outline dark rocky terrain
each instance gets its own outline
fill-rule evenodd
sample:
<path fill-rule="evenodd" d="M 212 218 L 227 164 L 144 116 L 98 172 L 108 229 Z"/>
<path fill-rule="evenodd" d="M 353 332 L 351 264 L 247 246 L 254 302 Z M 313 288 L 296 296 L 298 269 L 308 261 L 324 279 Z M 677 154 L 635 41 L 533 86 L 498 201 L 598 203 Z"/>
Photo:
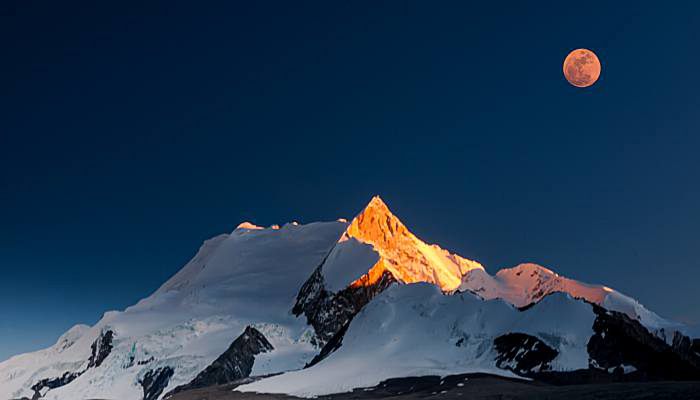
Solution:
<path fill-rule="evenodd" d="M 337 334 L 345 329 L 356 314 L 377 295 L 397 281 L 389 272 L 384 272 L 376 282 L 369 283 L 369 275 L 364 275 L 361 279 L 367 283 L 356 286 L 350 286 L 336 293 L 327 290 L 322 272 L 323 265 L 326 261 L 325 259 L 300 289 L 297 299 L 292 311 L 297 317 L 303 314 L 306 318 L 309 325 L 313 326 L 316 335 L 315 340 L 317 344 L 323 346 L 331 342 L 338 342 L 341 338 L 335 338 Z M 323 357 L 332 351 L 328 349 L 322 353 Z"/>
<path fill-rule="evenodd" d="M 178 387 L 169 394 L 171 394 L 190 389 L 200 388 L 215 385 L 219 385 L 245 378 L 250 375 L 256 355 L 265 352 L 273 350 L 273 347 L 261 333 L 255 328 L 248 326 L 245 330 L 230 346 L 224 353 L 215 360 L 212 364 L 199 374 L 190 383 Z"/>
<path fill-rule="evenodd" d="M 402 378 L 388 380 L 375 387 L 356 390 L 352 392 L 323 396 L 319 396 L 319 400 L 350 400 L 365 399 L 369 400 L 389 398 L 396 400 L 425 399 L 526 400 L 579 400 L 658 399 L 679 400 L 700 399 L 700 381 L 674 382 L 670 381 L 587 384 L 583 385 L 551 385 L 538 382 L 503 378 L 485 374 L 465 374 L 445 377 L 430 376 L 413 378 Z M 169 400 L 289 400 L 297 398 L 291 396 L 271 394 L 244 393 L 232 391 L 238 384 L 232 384 L 182 392 L 175 395 Z"/>
<path fill-rule="evenodd" d="M 78 371 L 68 371 L 58 377 L 41 379 L 30 388 L 34 391 L 33 400 L 40 399 L 42 396 L 41 391 L 58 388 L 67 385 L 83 374 L 87 369 L 99 367 L 102 363 L 109 355 L 113 347 L 112 343 L 114 336 L 114 332 L 110 330 L 101 332 L 98 338 L 92 343 L 91 348 L 92 353 L 88 360 L 88 365 L 84 370 Z"/>

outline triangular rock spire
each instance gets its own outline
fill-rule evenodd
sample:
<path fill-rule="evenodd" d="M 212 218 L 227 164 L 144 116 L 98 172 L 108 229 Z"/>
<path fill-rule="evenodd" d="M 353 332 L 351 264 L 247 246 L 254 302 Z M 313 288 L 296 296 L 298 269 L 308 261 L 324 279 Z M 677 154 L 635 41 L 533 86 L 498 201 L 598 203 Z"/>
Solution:
<path fill-rule="evenodd" d="M 478 262 L 468 260 L 452 254 L 435 245 L 428 245 L 411 233 L 406 227 L 389 209 L 379 196 L 375 196 L 363 210 L 352 221 L 346 231 L 344 238 L 353 238 L 363 243 L 370 244 L 380 256 L 379 262 L 369 271 L 367 281 L 371 284 L 371 277 L 380 277 L 383 271 L 387 270 L 399 281 L 404 283 L 427 282 L 434 283 L 446 291 L 453 291 L 460 285 L 462 276 L 467 272 L 475 268 L 484 269 Z"/>
<path fill-rule="evenodd" d="M 384 202 L 379 196 L 374 196 L 365 208 L 352 221 L 347 231 L 348 235 L 364 242 L 368 242 L 381 247 L 392 246 L 399 236 L 411 235 L 403 223 L 392 213 Z"/>

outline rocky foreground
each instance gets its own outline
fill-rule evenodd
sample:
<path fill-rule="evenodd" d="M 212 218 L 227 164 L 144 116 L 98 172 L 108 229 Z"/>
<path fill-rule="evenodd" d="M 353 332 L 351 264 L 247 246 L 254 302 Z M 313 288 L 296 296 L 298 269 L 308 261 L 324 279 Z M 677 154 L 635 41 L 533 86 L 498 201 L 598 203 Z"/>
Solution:
<path fill-rule="evenodd" d="M 395 400 L 424 399 L 443 400 L 447 399 L 506 400 L 540 400 L 545 399 L 550 400 L 559 399 L 574 400 L 663 399 L 675 400 L 700 399 L 700 381 L 678 382 L 661 381 L 657 382 L 645 382 L 599 383 L 568 385 L 554 385 L 537 382 L 505 378 L 484 374 L 462 374 L 442 378 L 434 376 L 392 379 L 370 388 L 357 389 L 351 392 L 317 397 L 321 400 L 335 400 L 378 399 L 391 398 Z M 168 400 L 287 400 L 298 398 L 286 395 L 245 393 L 235 391 L 237 383 L 178 393 Z"/>

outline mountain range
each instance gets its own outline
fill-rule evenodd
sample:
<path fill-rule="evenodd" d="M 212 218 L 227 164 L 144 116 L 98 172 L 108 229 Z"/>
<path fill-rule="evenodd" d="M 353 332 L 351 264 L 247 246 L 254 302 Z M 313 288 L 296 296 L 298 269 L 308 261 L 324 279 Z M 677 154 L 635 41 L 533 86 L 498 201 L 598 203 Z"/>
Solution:
<path fill-rule="evenodd" d="M 351 221 L 342 220 L 304 224 L 292 223 L 264 228 L 245 221 L 232 232 L 207 239 L 192 259 L 151 295 L 123 311 L 108 311 L 94 326 L 76 325 L 60 337 L 54 346 L 35 352 L 19 355 L 0 363 L 0 399 L 160 399 L 198 388 L 237 382 L 237 391 L 275 393 L 312 397 L 374 386 L 390 378 L 478 373 L 555 383 L 581 383 L 660 380 L 700 380 L 700 340 L 689 327 L 661 317 L 632 298 L 606 286 L 585 284 L 535 264 L 521 264 L 490 275 L 481 264 L 422 241 L 409 231 L 377 196 Z"/>

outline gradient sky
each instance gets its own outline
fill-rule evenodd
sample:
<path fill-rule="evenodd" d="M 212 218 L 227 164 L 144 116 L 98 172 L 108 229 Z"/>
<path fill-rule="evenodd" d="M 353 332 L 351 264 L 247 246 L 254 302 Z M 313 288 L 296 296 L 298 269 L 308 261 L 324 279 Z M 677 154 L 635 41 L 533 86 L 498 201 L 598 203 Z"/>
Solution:
<path fill-rule="evenodd" d="M 663 316 L 700 323 L 700 258 L 697 253 L 700 243 L 700 6 L 636 2 L 530 2 L 354 2 L 227 2 L 208 9 L 194 8 L 191 2 L 152 2 L 130 6 L 120 4 L 4 1 L 0 11 L 0 358 L 47 346 L 74 323 L 95 323 L 105 310 L 122 309 L 149 294 L 187 262 L 205 238 L 231 230 L 244 219 L 263 225 L 350 218 L 378 193 L 417 236 L 484 263 L 490 272 L 526 261 L 541 263 L 564 275 L 593 283 L 603 283 L 634 297 Z M 561 63 L 569 51 L 580 46 L 595 50 L 604 66 L 600 82 L 588 89 L 573 88 L 562 78 Z"/>

